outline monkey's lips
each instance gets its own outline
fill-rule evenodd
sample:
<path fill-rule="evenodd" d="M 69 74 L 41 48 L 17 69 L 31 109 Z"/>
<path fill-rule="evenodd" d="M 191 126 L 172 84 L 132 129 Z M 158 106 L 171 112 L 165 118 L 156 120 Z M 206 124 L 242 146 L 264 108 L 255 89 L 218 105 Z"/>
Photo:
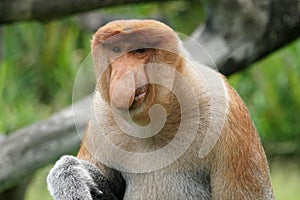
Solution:
<path fill-rule="evenodd" d="M 136 89 L 135 92 L 134 100 L 131 106 L 132 106 L 136 107 L 134 106 L 139 105 L 145 100 L 147 94 L 148 88 L 148 86 L 147 85 L 143 85 L 143 86 Z"/>
<path fill-rule="evenodd" d="M 114 107 L 115 108 L 119 110 L 128 110 L 128 109 L 132 110 L 137 108 L 141 106 L 147 97 L 149 95 L 147 95 L 149 91 L 149 86 L 146 84 L 136 89 L 130 94 L 131 89 L 128 89 L 128 87 L 126 87 L 126 85 L 122 88 L 123 87 L 119 88 L 118 89 L 115 93 L 112 93 L 116 95 L 110 95 L 112 96 L 111 100 L 113 101 L 111 102 Z"/>

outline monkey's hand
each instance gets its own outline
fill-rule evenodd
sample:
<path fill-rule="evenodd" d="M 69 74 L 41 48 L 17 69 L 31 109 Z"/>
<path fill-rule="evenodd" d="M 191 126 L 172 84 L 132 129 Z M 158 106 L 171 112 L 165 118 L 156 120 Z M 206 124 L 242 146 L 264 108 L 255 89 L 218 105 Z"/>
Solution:
<path fill-rule="evenodd" d="M 113 194 L 110 188 L 108 179 L 102 175 L 99 169 L 94 165 L 88 162 L 77 158 L 72 156 L 63 156 L 57 161 L 55 165 L 51 170 L 47 178 L 48 189 L 55 200 L 94 200 L 113 199 L 117 199 Z"/>

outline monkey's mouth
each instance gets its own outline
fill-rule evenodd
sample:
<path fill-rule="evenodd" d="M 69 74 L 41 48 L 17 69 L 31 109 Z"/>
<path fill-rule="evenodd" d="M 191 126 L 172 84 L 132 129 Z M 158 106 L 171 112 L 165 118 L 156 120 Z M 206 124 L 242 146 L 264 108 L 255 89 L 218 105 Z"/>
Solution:
<path fill-rule="evenodd" d="M 148 88 L 148 86 L 147 85 L 143 85 L 143 86 L 136 89 L 135 92 L 134 100 L 132 106 L 138 105 L 142 103 L 143 103 L 143 102 L 145 99 L 147 94 Z"/>

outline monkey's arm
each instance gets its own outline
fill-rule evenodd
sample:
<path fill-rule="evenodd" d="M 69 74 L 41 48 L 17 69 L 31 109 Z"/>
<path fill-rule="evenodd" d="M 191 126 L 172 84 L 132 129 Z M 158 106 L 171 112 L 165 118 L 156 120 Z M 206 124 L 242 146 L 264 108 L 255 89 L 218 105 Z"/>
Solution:
<path fill-rule="evenodd" d="M 72 156 L 64 156 L 57 161 L 55 165 L 51 170 L 47 178 L 48 186 L 50 193 L 55 200 L 71 200 L 78 199 L 83 200 L 114 199 L 118 199 L 114 194 L 112 188 L 109 186 L 112 184 L 121 184 L 119 183 L 112 183 L 110 179 L 104 176 L 99 169 L 99 168 L 89 162 L 82 160 Z"/>
<path fill-rule="evenodd" d="M 250 199 L 257 199 L 266 200 L 275 199 L 272 188 L 270 178 L 266 157 L 256 130 L 254 125 L 243 102 L 235 91 L 228 85 L 230 97 L 230 107 L 226 125 L 214 149 L 214 154 L 215 158 L 211 168 L 212 172 L 211 176 L 212 194 L 213 199 Z"/>

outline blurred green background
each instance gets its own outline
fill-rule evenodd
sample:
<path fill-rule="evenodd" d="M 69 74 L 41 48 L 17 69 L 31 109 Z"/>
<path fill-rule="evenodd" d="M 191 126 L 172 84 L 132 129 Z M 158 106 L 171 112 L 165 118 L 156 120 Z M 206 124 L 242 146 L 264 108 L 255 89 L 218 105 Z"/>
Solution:
<path fill-rule="evenodd" d="M 93 34 L 84 28 L 76 16 L 44 23 L 32 22 L 24 22 L 1 26 L 2 37 L 0 41 L 2 52 L 0 59 L 0 133 L 7 134 L 33 122 L 45 118 L 54 112 L 72 103 L 72 90 L 75 77 L 80 64 L 90 51 L 90 40 Z M 278 200 L 297 200 L 300 196 L 300 94 L 299 84 L 300 80 L 300 39 L 271 54 L 243 71 L 229 77 L 229 82 L 239 93 L 248 106 L 252 117 L 259 132 L 269 160 L 273 185 Z M 163 19 L 177 31 L 189 35 L 204 19 L 203 5 L 198 2 L 184 2 L 132 5 L 99 10 L 104 15 L 131 18 L 156 18 Z M 38 171 L 32 179 L 26 194 L 26 200 L 51 199 L 46 188 L 45 178 L 51 165 Z"/>

